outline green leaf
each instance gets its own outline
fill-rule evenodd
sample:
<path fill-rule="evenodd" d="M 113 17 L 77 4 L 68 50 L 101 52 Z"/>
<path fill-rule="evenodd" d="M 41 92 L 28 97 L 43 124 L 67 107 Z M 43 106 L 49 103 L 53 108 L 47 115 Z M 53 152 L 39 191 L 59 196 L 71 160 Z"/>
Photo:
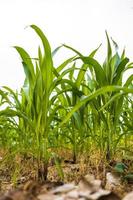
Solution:
<path fill-rule="evenodd" d="M 83 56 L 80 52 L 73 48 L 69 46 L 64 44 L 63 46 L 71 50 L 81 57 Z"/>
<path fill-rule="evenodd" d="M 34 68 L 33 64 L 29 55 L 23 48 L 17 46 L 13 47 L 17 50 L 20 55 L 21 56 L 24 69 L 26 77 L 29 81 L 31 84 L 32 86 L 33 82 L 35 75 Z"/>
<path fill-rule="evenodd" d="M 89 64 L 89 65 L 93 66 L 95 73 L 97 81 L 98 82 L 100 86 L 106 85 L 107 84 L 106 77 L 104 71 L 99 63 L 94 59 L 90 57 L 80 57 L 80 58 L 85 64 Z"/>
<path fill-rule="evenodd" d="M 81 67 L 79 72 L 77 78 L 76 82 L 77 88 L 80 88 L 81 84 L 84 80 L 85 76 L 85 73 L 87 69 L 88 66 L 89 68 L 88 64 L 83 64 L 82 67 Z"/>
<path fill-rule="evenodd" d="M 54 57 L 58 51 L 59 51 L 62 46 L 63 45 L 59 46 L 55 49 L 54 50 L 53 52 L 52 50 L 52 57 Z"/>
<path fill-rule="evenodd" d="M 132 75 L 128 77 L 128 80 L 127 78 L 125 85 L 124 83 L 124 87 L 128 87 L 133 81 L 133 75 Z"/>
<path fill-rule="evenodd" d="M 110 60 L 112 56 L 112 51 L 110 42 L 109 37 L 107 31 L 104 33 L 106 33 L 107 43 L 107 62 L 109 63 Z"/>
<path fill-rule="evenodd" d="M 40 66 L 43 76 L 45 82 L 45 86 L 46 92 L 48 92 L 53 79 L 52 74 L 53 63 L 52 58 L 51 48 L 49 43 L 46 37 L 39 27 L 38 27 L 35 25 L 31 25 L 31 28 L 33 28 L 40 38 L 43 44 L 44 51 L 45 55 L 42 61 L 42 65 Z"/>
<path fill-rule="evenodd" d="M 128 174 L 124 176 L 124 180 L 128 181 L 128 183 L 133 183 L 133 173 L 128 173 Z"/>
<path fill-rule="evenodd" d="M 133 93 L 133 89 L 130 89 L 118 86 L 106 86 L 104 87 L 103 87 L 99 89 L 98 89 L 94 92 L 91 94 L 87 96 L 83 99 L 78 102 L 66 116 L 64 120 L 61 122 L 60 126 L 61 126 L 67 122 L 68 120 L 69 122 L 69 120 L 75 111 L 77 111 L 77 110 L 88 102 L 100 95 L 107 93 L 107 92 L 118 91 L 122 90 L 122 91 L 130 93 Z"/>
<path fill-rule="evenodd" d="M 117 163 L 114 168 L 115 172 L 120 173 L 124 173 L 125 169 L 127 168 L 125 164 L 123 163 Z"/>
<path fill-rule="evenodd" d="M 60 65 L 56 68 L 56 70 L 59 74 L 61 71 L 62 70 L 70 63 L 74 60 L 75 56 L 72 57 L 66 60 Z"/>
<path fill-rule="evenodd" d="M 130 61 L 128 60 L 130 59 L 126 58 L 125 59 L 121 61 L 117 68 L 113 79 L 113 83 L 114 85 L 117 84 L 121 77 L 122 73 L 123 73 L 127 63 Z"/>
<path fill-rule="evenodd" d="M 98 51 L 102 44 L 100 44 L 97 48 L 90 53 L 89 57 L 92 57 L 92 59 L 95 55 L 97 51 Z"/>

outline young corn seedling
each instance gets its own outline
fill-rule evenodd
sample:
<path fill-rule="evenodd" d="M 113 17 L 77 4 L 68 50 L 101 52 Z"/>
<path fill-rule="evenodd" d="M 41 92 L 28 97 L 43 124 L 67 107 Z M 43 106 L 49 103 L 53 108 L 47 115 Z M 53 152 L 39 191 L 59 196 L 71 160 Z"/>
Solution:
<path fill-rule="evenodd" d="M 38 178 L 42 180 L 46 180 L 48 171 L 48 163 L 51 153 L 49 144 L 50 130 L 52 123 L 54 123 L 57 112 L 61 109 L 66 109 L 62 105 L 56 102 L 56 98 L 57 99 L 67 91 L 72 91 L 78 92 L 74 83 L 67 79 L 62 79 L 67 72 L 68 71 L 64 71 L 61 75 L 60 71 L 64 69 L 64 67 L 73 60 L 73 57 L 63 62 L 60 66 L 55 69 L 53 63 L 51 48 L 49 43 L 46 37 L 41 30 L 41 29 L 34 25 L 31 25 L 31 27 L 37 34 L 40 38 L 42 42 L 43 48 L 43 53 L 39 47 L 38 52 L 38 58 L 32 59 L 26 51 L 22 47 L 16 46 L 15 47 L 21 57 L 24 70 L 25 74 L 25 79 L 23 87 L 21 89 L 21 100 L 19 100 L 13 91 L 8 88 L 4 88 L 12 94 L 15 102 L 15 104 L 9 108 L 3 111 L 3 114 L 7 114 L 7 110 L 9 115 L 14 114 L 13 116 L 17 116 L 19 120 L 18 125 L 20 130 L 23 130 L 23 134 L 22 139 L 28 141 L 30 148 L 34 148 L 33 149 L 36 154 L 38 163 Z"/>
<path fill-rule="evenodd" d="M 119 57 L 117 50 L 115 55 L 112 57 L 112 51 L 108 35 L 106 32 L 108 46 L 107 51 L 107 57 L 103 65 L 100 65 L 97 60 L 96 60 L 90 56 L 87 57 L 82 55 L 81 53 L 71 47 L 65 45 L 65 47 L 70 49 L 75 52 L 79 57 L 75 59 L 81 59 L 83 62 L 90 70 L 92 82 L 94 82 L 95 86 L 91 94 L 88 89 L 88 92 L 90 95 L 86 93 L 87 96 L 73 107 L 71 112 L 69 112 L 66 118 L 62 123 L 62 124 L 66 123 L 69 118 L 82 106 L 89 103 L 89 104 L 92 109 L 92 113 L 94 116 L 95 122 L 93 122 L 95 130 L 95 134 L 101 137 L 100 141 L 101 141 L 100 145 L 102 148 L 106 148 L 106 157 L 109 161 L 114 152 L 113 144 L 115 139 L 116 131 L 117 126 L 119 117 L 120 117 L 123 100 L 124 96 L 128 93 L 132 93 L 132 89 L 128 87 L 132 80 L 130 76 L 127 81 L 123 86 L 122 81 L 122 77 L 128 63 L 129 59 L 125 57 L 124 52 Z M 105 132 L 103 136 L 103 131 Z M 104 142 L 106 144 L 101 144 Z"/>

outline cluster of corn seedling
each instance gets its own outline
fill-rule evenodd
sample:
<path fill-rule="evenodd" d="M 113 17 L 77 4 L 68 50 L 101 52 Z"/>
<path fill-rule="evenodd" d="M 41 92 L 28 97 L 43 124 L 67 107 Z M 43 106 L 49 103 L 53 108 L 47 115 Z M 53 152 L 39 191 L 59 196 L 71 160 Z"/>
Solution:
<path fill-rule="evenodd" d="M 20 92 L 15 92 L 10 88 L 6 86 L 0 89 L 0 102 L 1 106 L 0 115 L 0 145 L 6 149 L 10 149 L 10 152 L 17 151 L 24 155 L 32 154 L 37 160 L 38 170 L 36 175 L 44 181 L 47 177 L 48 167 L 49 161 L 52 157 L 56 159 L 55 153 L 57 152 L 57 149 L 69 149 L 72 153 L 73 162 L 76 163 L 78 157 L 82 152 L 86 152 L 90 153 L 90 149 L 94 147 L 95 149 L 100 151 L 101 155 L 105 157 L 106 160 L 110 160 L 120 149 L 125 152 L 132 144 L 129 142 L 132 136 L 133 126 L 133 95 L 133 75 L 129 76 L 124 84 L 123 77 L 126 70 L 131 69 L 133 65 L 125 55 L 125 49 L 121 55 L 118 54 L 118 46 L 112 39 L 112 43 L 116 52 L 113 54 L 110 40 L 106 32 L 107 42 L 107 57 L 102 65 L 94 58 L 99 48 L 99 47 L 90 53 L 89 56 L 85 56 L 70 46 L 63 45 L 52 52 L 50 45 L 46 37 L 39 27 L 31 24 L 31 28 L 34 30 L 41 40 L 43 49 L 38 48 L 38 54 L 36 58 L 31 58 L 29 54 L 21 47 L 15 46 L 22 60 L 22 63 L 25 74 L 25 80 Z M 67 59 L 57 67 L 54 66 L 53 58 L 54 54 L 59 52 L 60 48 L 66 48 L 70 51 L 74 52 L 75 56 Z M 81 61 L 80 68 L 78 61 Z"/>

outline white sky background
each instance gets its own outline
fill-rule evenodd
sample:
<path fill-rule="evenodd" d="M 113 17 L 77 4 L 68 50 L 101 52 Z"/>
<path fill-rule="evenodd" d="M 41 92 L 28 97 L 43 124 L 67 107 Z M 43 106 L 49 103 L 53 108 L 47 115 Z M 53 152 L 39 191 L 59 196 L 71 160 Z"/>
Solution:
<path fill-rule="evenodd" d="M 24 75 L 20 57 L 12 46 L 18 45 L 24 47 L 29 52 L 31 56 L 35 57 L 37 52 L 39 41 L 33 30 L 29 28 L 24 29 L 27 25 L 34 24 L 38 25 L 44 32 L 48 38 L 52 48 L 53 49 L 63 43 L 70 45 L 87 55 L 101 43 L 103 44 L 97 55 L 101 62 L 106 55 L 105 52 L 106 43 L 105 30 L 107 30 L 109 34 L 118 44 L 121 52 L 125 45 L 126 48 L 126 53 L 132 62 L 133 60 L 133 0 L 0 0 L 0 86 L 6 85 L 16 89 L 22 86 L 24 78 Z M 62 60 L 69 57 L 68 50 L 61 50 L 58 54 L 57 61 Z"/>

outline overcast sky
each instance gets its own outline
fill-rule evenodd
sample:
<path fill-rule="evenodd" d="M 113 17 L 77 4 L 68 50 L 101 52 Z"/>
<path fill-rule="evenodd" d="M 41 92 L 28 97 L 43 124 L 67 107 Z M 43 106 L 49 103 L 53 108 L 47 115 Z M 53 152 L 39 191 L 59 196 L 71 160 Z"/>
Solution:
<path fill-rule="evenodd" d="M 53 49 L 63 43 L 70 45 L 87 55 L 101 43 L 103 44 L 99 52 L 99 57 L 101 61 L 105 56 L 105 48 L 106 44 L 105 33 L 106 29 L 111 37 L 117 42 L 120 47 L 121 52 L 125 45 L 127 55 L 133 62 L 133 0 L 0 0 L 0 71 L 0 86 L 7 85 L 13 88 L 19 88 L 23 83 L 24 75 L 20 57 L 12 46 L 16 45 L 24 47 L 32 56 L 36 55 L 39 40 L 31 28 L 24 28 L 28 25 L 33 24 L 40 26 L 48 38 L 52 48 Z M 62 50 L 59 54 L 59 58 L 66 57 L 66 52 Z"/>

